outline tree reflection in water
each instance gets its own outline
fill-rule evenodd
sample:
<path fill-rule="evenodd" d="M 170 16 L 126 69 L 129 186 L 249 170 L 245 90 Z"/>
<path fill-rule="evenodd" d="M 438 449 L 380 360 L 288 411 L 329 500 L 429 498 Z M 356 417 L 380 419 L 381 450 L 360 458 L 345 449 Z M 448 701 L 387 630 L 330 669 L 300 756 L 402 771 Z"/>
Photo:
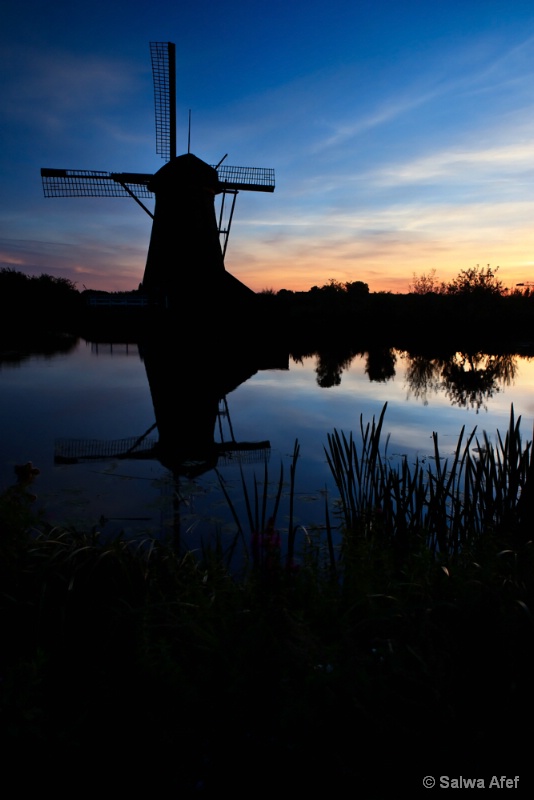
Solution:
<path fill-rule="evenodd" d="M 343 371 L 348 369 L 356 355 L 362 354 L 348 348 L 342 349 L 336 349 L 322 350 L 316 353 L 316 366 L 317 384 L 322 388 L 329 388 L 340 385 Z M 365 352 L 366 361 L 365 372 L 371 382 L 386 382 L 395 376 L 395 367 L 397 356 L 394 348 L 373 348 Z"/>
<path fill-rule="evenodd" d="M 349 368 L 351 363 L 355 356 L 353 350 L 338 349 L 334 351 L 330 350 L 325 351 L 321 351 L 316 354 L 316 366 L 315 370 L 317 377 L 317 384 L 322 388 L 329 388 L 340 385 L 343 371 Z"/>
<path fill-rule="evenodd" d="M 343 371 L 347 370 L 358 355 L 365 357 L 365 372 L 371 382 L 385 383 L 395 377 L 397 360 L 400 356 L 406 364 L 405 373 L 408 395 L 428 405 L 429 397 L 443 391 L 452 405 L 476 410 L 487 409 L 487 402 L 505 386 L 511 386 L 517 374 L 518 366 L 517 356 L 510 354 L 486 354 L 482 352 L 458 352 L 451 355 L 431 357 L 424 355 L 398 351 L 393 348 L 378 347 L 360 351 L 341 347 L 315 352 L 317 384 L 324 389 L 341 385 Z M 292 355 L 297 362 L 298 356 Z"/>
<path fill-rule="evenodd" d="M 517 373 L 517 358 L 510 354 L 490 355 L 479 353 L 457 353 L 447 358 L 430 359 L 419 355 L 405 355 L 408 365 L 406 371 L 406 380 L 410 394 L 428 404 L 428 395 L 443 390 L 453 406 L 476 409 L 477 413 L 482 408 L 487 409 L 487 401 L 500 391 L 502 386 L 512 385 Z"/>
<path fill-rule="evenodd" d="M 386 382 L 395 376 L 395 368 L 397 357 L 393 348 L 381 348 L 379 349 L 370 349 L 367 353 L 365 371 L 368 376 L 370 381 L 377 382 Z"/>
<path fill-rule="evenodd" d="M 476 410 L 487 409 L 487 402 L 504 387 L 512 384 L 517 374 L 517 356 L 510 354 L 494 354 L 458 352 L 448 356 L 429 357 L 425 355 L 402 352 L 401 357 L 406 363 L 405 377 L 409 396 L 428 404 L 430 395 L 443 391 L 452 405 Z M 347 348 L 322 350 L 316 353 L 316 366 L 317 384 L 323 388 L 340 386 L 343 371 L 348 369 L 356 355 L 365 355 L 365 372 L 371 382 L 385 383 L 396 376 L 395 366 L 400 353 L 393 348 L 376 347 L 359 353 Z"/>
<path fill-rule="evenodd" d="M 425 356 L 418 355 L 412 356 L 404 354 L 403 358 L 407 359 L 407 364 L 405 376 L 408 387 L 408 394 L 428 405 L 428 399 L 429 395 L 438 393 L 440 385 L 440 359 L 430 359 Z"/>

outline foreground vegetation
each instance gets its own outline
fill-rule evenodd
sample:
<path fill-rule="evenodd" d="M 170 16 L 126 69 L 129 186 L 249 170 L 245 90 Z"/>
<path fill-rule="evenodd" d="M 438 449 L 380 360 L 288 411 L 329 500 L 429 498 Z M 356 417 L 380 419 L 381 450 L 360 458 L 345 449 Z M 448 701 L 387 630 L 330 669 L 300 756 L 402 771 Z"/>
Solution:
<path fill-rule="evenodd" d="M 435 469 L 420 464 L 390 467 L 381 438 L 382 419 L 362 425 L 357 438 L 333 432 L 325 449 L 340 493 L 335 506 L 325 505 L 325 531 L 307 531 L 293 526 L 293 508 L 299 451 L 296 443 L 287 489 L 282 476 L 271 485 L 267 473 L 249 486 L 243 481 L 248 519 L 236 519 L 236 544 L 246 552 L 238 573 L 223 547 L 184 553 L 161 541 L 102 541 L 98 531 L 83 532 L 54 528 L 35 517 L 32 485 L 38 474 L 30 465 L 18 469 L 18 481 L 0 497 L 2 654 L 0 663 L 1 711 L 9 754 L 24 752 L 32 768 L 16 777 L 19 785 L 55 786 L 67 767 L 85 785 L 105 779 L 109 786 L 181 792 L 179 796 L 219 796 L 225 790 L 240 798 L 261 789 L 351 791 L 360 798 L 415 797 L 424 775 L 520 775 L 523 789 L 529 780 L 523 722 L 532 707 L 534 652 L 534 554 L 532 544 L 532 444 L 521 441 L 520 422 L 511 414 L 509 430 L 496 441 L 461 439 L 451 463 L 444 463 L 435 440 Z M 288 531 L 278 526 L 280 497 L 287 490 L 290 503 Z"/>

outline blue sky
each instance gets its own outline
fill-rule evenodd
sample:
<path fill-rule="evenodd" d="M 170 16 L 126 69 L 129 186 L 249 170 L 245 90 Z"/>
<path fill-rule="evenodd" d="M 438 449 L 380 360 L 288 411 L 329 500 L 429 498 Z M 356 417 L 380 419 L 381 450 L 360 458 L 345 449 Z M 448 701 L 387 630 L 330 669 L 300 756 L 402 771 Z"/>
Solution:
<path fill-rule="evenodd" d="M 317 2 L 313 0 L 153 2 L 4 1 L 0 37 L 2 131 L 0 154 L 0 267 L 65 276 L 88 288 L 134 289 L 142 278 L 151 222 L 133 201 L 117 199 L 43 199 L 39 167 L 154 172 L 164 163 L 156 153 L 149 41 L 174 41 L 177 47 L 178 152 L 187 151 L 187 110 L 192 112 L 191 152 L 215 164 L 228 152 L 227 164 L 276 168 L 275 194 L 240 193 L 226 260 L 227 268 L 254 289 L 306 289 L 331 279 L 366 281 L 372 290 L 407 291 L 414 276 L 434 269 L 443 281 L 476 264 L 496 266 L 506 286 L 534 279 L 534 4 L 520 0 L 396 0 Z"/>

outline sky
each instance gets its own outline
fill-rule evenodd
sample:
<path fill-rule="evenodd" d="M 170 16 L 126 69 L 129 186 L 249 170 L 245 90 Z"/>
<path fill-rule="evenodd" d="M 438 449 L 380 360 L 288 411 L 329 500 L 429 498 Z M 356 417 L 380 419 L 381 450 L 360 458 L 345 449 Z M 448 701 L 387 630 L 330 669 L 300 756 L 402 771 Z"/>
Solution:
<path fill-rule="evenodd" d="M 227 154 L 226 164 L 275 168 L 275 193 L 240 192 L 226 256 L 226 268 L 253 289 L 303 290 L 335 280 L 367 282 L 371 291 L 407 292 L 414 277 L 434 271 L 439 280 L 449 281 L 462 270 L 489 264 L 506 286 L 534 280 L 534 4 L 529 0 L 240 0 L 105 0 L 17 0 L 3 0 L 0 33 L 0 178 L 0 267 L 70 278 L 80 288 L 119 290 L 136 289 L 143 276 L 152 220 L 130 199 L 43 198 L 40 167 L 155 173 L 164 163 L 156 151 L 150 40 L 176 43 L 178 152 L 188 152 L 188 114 L 191 109 L 191 153 L 215 165 Z"/>

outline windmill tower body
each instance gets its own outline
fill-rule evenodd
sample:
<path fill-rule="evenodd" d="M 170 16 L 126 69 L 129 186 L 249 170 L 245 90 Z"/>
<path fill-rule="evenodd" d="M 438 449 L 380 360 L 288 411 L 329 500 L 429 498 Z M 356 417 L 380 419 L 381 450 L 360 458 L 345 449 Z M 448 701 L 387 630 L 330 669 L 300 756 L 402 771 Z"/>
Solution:
<path fill-rule="evenodd" d="M 192 154 L 176 155 L 175 50 L 173 43 L 152 42 L 151 48 L 155 95 L 157 150 L 168 162 L 154 174 L 101 172 L 84 170 L 41 169 L 44 193 L 48 197 L 96 196 L 133 198 L 153 219 L 153 223 L 142 287 L 150 300 L 172 311 L 198 313 L 199 309 L 219 310 L 221 314 L 241 309 L 252 301 L 254 293 L 225 270 L 224 259 L 237 195 L 241 190 L 274 192 L 274 173 L 273 169 L 221 166 L 213 167 Z M 155 197 L 154 214 L 144 205 L 143 199 Z M 215 208 L 215 197 L 222 196 L 218 219 Z M 226 196 L 231 199 L 225 207 Z"/>
<path fill-rule="evenodd" d="M 215 296 L 220 291 L 225 270 L 214 204 L 215 196 L 221 191 L 216 170 L 192 154 L 186 154 L 171 160 L 156 173 L 149 184 L 149 188 L 155 195 L 154 219 L 143 282 L 143 288 L 148 295 L 170 307 L 179 303 L 181 298 L 191 298 L 195 296 Z"/>

